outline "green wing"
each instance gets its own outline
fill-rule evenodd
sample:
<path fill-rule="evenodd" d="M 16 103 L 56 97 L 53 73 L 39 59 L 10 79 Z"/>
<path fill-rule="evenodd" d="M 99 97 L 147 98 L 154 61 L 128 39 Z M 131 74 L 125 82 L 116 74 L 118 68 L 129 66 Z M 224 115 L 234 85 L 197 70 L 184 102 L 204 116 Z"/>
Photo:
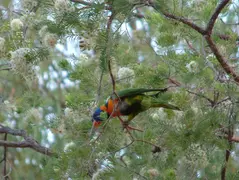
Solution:
<path fill-rule="evenodd" d="M 117 92 L 117 95 L 121 98 L 131 96 L 142 94 L 146 93 L 147 92 L 152 92 L 156 91 L 163 92 L 167 90 L 166 88 L 164 89 L 153 89 L 137 88 L 133 88 L 131 89 L 125 89 Z"/>

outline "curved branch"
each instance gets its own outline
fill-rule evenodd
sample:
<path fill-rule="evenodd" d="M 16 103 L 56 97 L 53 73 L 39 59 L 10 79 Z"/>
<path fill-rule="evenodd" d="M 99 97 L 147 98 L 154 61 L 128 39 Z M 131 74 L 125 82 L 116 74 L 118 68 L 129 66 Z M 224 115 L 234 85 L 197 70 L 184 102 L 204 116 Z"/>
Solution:
<path fill-rule="evenodd" d="M 239 76 L 229 64 L 219 51 L 212 39 L 211 36 L 212 30 L 214 26 L 215 22 L 218 17 L 219 14 L 222 10 L 228 3 L 231 0 L 223 0 L 216 8 L 209 21 L 207 25 L 207 27 L 205 31 L 202 27 L 197 26 L 196 24 L 192 22 L 188 19 L 183 17 L 179 17 L 174 15 L 167 12 L 162 12 L 163 15 L 168 18 L 181 22 L 190 27 L 198 32 L 203 35 L 207 42 L 210 48 L 216 57 L 218 61 L 226 73 L 232 76 L 234 80 L 238 83 L 239 83 Z"/>
<path fill-rule="evenodd" d="M 6 133 L 4 134 L 10 134 L 14 136 L 20 136 L 24 138 L 24 141 L 19 142 L 15 142 L 9 141 L 0 140 L 0 146 L 16 148 L 29 148 L 33 149 L 38 152 L 48 156 L 53 156 L 57 155 L 50 150 L 50 149 L 39 144 L 36 140 L 31 137 L 27 135 L 26 131 L 17 129 L 12 129 L 8 127 L 6 127 L 2 125 L 0 125 L 0 134 Z"/>
<path fill-rule="evenodd" d="M 222 10 L 228 3 L 230 0 L 222 0 L 216 8 L 209 21 L 206 28 L 206 31 L 208 35 L 211 35 L 212 31 L 213 28 L 216 21 L 218 17 L 218 16 Z"/>
<path fill-rule="evenodd" d="M 203 35 L 207 33 L 206 32 L 204 29 L 192 22 L 188 19 L 183 17 L 179 17 L 174 15 L 167 12 L 162 12 L 163 15 L 168 18 L 173 19 L 177 21 L 182 22 L 184 24 L 185 24 L 198 32 Z"/>
<path fill-rule="evenodd" d="M 33 149 L 38 152 L 48 156 L 52 156 L 54 155 L 49 148 L 42 146 L 36 141 L 32 139 L 28 139 L 28 140 L 20 142 L 16 142 L 0 140 L 0 146 L 16 148 L 29 148 Z"/>
<path fill-rule="evenodd" d="M 228 63 L 226 60 L 219 51 L 212 39 L 210 35 L 205 35 L 204 37 L 206 40 L 210 48 L 216 57 L 218 61 L 221 65 L 225 72 L 233 77 L 235 81 L 239 83 L 239 76 L 234 70 Z"/>

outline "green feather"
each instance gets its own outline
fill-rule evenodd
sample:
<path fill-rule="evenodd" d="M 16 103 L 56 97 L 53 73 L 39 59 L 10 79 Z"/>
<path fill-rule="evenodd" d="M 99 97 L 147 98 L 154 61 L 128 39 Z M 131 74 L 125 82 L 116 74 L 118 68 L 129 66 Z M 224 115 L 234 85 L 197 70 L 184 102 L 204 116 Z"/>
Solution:
<path fill-rule="evenodd" d="M 156 91 L 160 92 L 164 92 L 168 89 L 153 89 L 137 88 L 134 88 L 130 89 L 125 89 L 121 91 L 118 91 L 117 93 L 118 97 L 120 97 L 121 98 L 131 96 L 143 94 L 147 92 L 152 92 Z M 117 96 L 114 95 L 113 98 L 117 98 Z"/>

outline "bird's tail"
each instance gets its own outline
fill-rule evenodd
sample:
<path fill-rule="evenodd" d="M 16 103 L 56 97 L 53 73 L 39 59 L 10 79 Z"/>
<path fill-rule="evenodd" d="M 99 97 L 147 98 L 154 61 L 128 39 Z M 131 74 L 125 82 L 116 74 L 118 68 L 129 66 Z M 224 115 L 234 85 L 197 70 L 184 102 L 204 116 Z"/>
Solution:
<path fill-rule="evenodd" d="M 152 99 L 151 102 L 151 107 L 160 107 L 168 109 L 177 110 L 181 111 L 182 110 L 178 107 L 174 105 L 168 103 L 164 101 L 161 101 L 157 99 Z"/>
<path fill-rule="evenodd" d="M 152 104 L 152 107 L 160 107 L 168 109 L 176 110 L 180 111 L 182 110 L 178 107 L 174 105 L 166 103 L 156 103 L 158 104 L 154 103 L 156 104 Z"/>

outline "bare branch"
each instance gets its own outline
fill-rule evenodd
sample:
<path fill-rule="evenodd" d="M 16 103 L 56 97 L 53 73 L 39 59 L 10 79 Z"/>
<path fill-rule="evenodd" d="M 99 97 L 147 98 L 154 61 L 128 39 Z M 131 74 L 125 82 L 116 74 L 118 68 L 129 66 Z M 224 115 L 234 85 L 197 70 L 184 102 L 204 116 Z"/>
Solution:
<path fill-rule="evenodd" d="M 227 62 L 226 60 L 219 51 L 212 39 L 211 37 L 211 33 L 214 26 L 215 22 L 218 17 L 219 14 L 222 10 L 227 4 L 230 0 L 223 0 L 217 7 L 215 10 L 208 23 L 206 30 L 192 22 L 188 19 L 183 17 L 179 17 L 175 15 L 171 14 L 167 12 L 162 12 L 162 14 L 166 17 L 183 23 L 190 27 L 198 32 L 203 35 L 207 42 L 210 48 L 216 57 L 218 61 L 221 65 L 224 70 L 227 74 L 231 75 L 236 82 L 239 83 L 239 76 Z M 152 3 L 152 7 L 154 7 Z"/>
<path fill-rule="evenodd" d="M 200 56 L 200 54 L 192 45 L 186 38 L 185 40 L 190 50 L 191 49 L 195 54 Z"/>
<path fill-rule="evenodd" d="M 200 94 L 195 92 L 189 91 L 191 90 L 186 90 L 188 93 L 193 94 L 197 96 L 205 99 L 210 102 L 211 105 L 215 104 L 215 102 L 209 98 L 202 94 Z"/>
<path fill-rule="evenodd" d="M 24 138 L 24 141 L 18 142 L 14 142 L 2 140 L 0 140 L 0 146 L 8 147 L 19 148 L 29 148 L 33 149 L 38 152 L 48 156 L 52 156 L 57 155 L 50 150 L 50 149 L 39 144 L 36 140 L 29 136 L 27 134 L 24 130 L 15 129 L 11 129 L 11 128 L 0 125 L 0 135 L 1 133 L 10 134 L 16 136 L 20 136 Z"/>
<path fill-rule="evenodd" d="M 4 160 L 3 174 L 4 179 L 7 180 L 8 179 L 7 172 L 7 146 L 4 146 L 4 153 L 3 162 Z M 5 141 L 7 141 L 7 133 L 5 133 L 4 140 Z"/>
<path fill-rule="evenodd" d="M 209 21 L 206 28 L 206 31 L 209 36 L 211 35 L 212 31 L 213 28 L 216 20 L 217 20 L 218 16 L 222 10 L 228 3 L 230 0 L 222 0 L 216 8 Z"/>
<path fill-rule="evenodd" d="M 113 88 L 113 92 L 114 94 L 116 89 L 115 86 L 115 80 L 112 72 L 111 65 L 111 60 L 108 56 L 108 47 L 106 47 L 106 57 L 108 60 L 108 67 L 112 83 Z M 110 31 L 111 26 L 114 16 L 114 15 L 113 11 L 107 23 L 107 31 L 106 29 L 107 33 L 107 37 L 108 35 L 107 41 L 107 45 L 109 41 Z"/>
<path fill-rule="evenodd" d="M 192 21 L 188 19 L 183 17 L 179 17 L 174 15 L 167 12 L 162 12 L 163 15 L 168 18 L 173 19 L 177 21 L 181 22 L 187 25 L 192 28 L 198 32 L 203 35 L 207 33 L 206 32 L 204 29 L 192 22 L 190 22 Z"/>
<path fill-rule="evenodd" d="M 232 76 L 235 81 L 239 83 L 239 76 L 234 70 L 228 63 L 227 61 L 222 55 L 219 51 L 219 50 L 216 46 L 216 45 L 213 41 L 211 37 L 212 36 L 206 35 L 204 36 L 210 48 L 216 57 L 218 61 L 219 62 L 226 73 Z"/>
<path fill-rule="evenodd" d="M 0 71 L 8 70 L 6 71 L 8 71 L 12 69 L 11 67 L 7 67 L 5 68 L 1 68 Z"/>

